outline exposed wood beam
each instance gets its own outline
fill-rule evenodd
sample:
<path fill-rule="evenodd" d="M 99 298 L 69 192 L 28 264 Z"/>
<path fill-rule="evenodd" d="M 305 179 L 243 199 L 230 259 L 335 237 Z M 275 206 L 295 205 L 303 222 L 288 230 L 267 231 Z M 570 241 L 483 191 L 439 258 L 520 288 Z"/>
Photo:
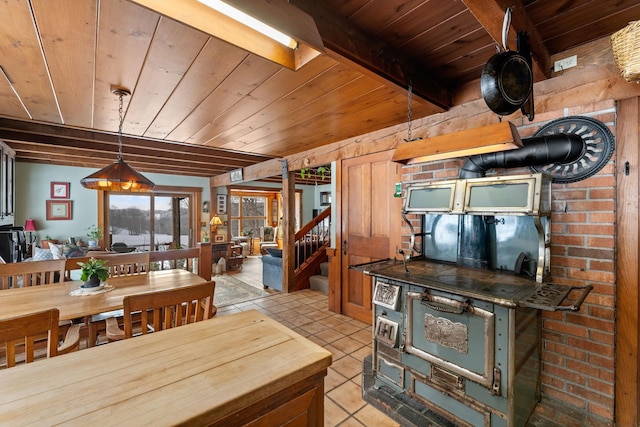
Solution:
<path fill-rule="evenodd" d="M 538 81 L 548 79 L 551 74 L 551 66 L 550 55 L 533 23 L 526 14 L 524 7 L 520 0 L 463 0 L 464 3 L 479 22 L 496 42 L 498 46 L 502 47 L 502 25 L 507 7 L 513 6 L 512 17 L 512 24 L 509 31 L 508 40 L 509 49 L 516 50 L 516 35 L 518 31 L 523 31 L 529 34 L 529 41 L 531 48 L 533 64 L 534 80 Z"/>
<path fill-rule="evenodd" d="M 416 101 L 430 104 L 433 108 L 433 114 L 445 111 L 452 106 L 452 95 L 448 89 L 425 71 L 401 57 L 393 49 L 360 30 L 353 24 L 329 10 L 325 3 L 315 0 L 290 0 L 290 2 L 312 16 L 315 21 L 323 41 L 327 54 L 339 62 L 346 62 L 350 65 L 355 66 L 366 75 L 379 77 L 389 86 L 406 95 L 409 80 L 411 80 Z"/>
<path fill-rule="evenodd" d="M 112 152 L 117 153 L 117 134 L 52 125 L 0 118 L 0 139 L 7 139 L 11 140 L 64 145 L 63 141 L 67 141 L 72 145 L 93 150 L 96 143 L 110 143 L 113 148 Z M 253 164 L 270 159 L 269 156 L 222 149 L 211 147 L 146 138 L 134 137 L 124 135 L 123 140 L 123 145 L 148 150 L 155 150 L 166 155 L 176 153 L 189 154 L 219 160 L 221 164 L 234 165 L 231 163 L 239 161 Z"/>

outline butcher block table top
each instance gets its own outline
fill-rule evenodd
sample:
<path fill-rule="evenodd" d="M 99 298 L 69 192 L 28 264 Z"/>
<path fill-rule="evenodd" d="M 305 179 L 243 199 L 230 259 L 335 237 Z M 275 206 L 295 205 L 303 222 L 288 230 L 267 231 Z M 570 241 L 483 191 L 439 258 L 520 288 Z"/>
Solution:
<path fill-rule="evenodd" d="M 69 296 L 70 291 L 80 288 L 84 281 L 73 281 L 30 287 L 8 289 L 0 291 L 0 316 L 1 320 L 52 308 L 59 308 L 61 320 L 70 320 L 123 308 L 123 296 L 165 289 L 175 288 L 204 283 L 205 279 L 186 270 L 172 269 L 173 270 L 152 271 L 146 274 L 108 278 L 107 283 L 115 288 L 111 291 L 82 296 Z"/>
<path fill-rule="evenodd" d="M 172 425 L 208 425 L 271 395 L 277 395 L 288 387 L 326 371 L 331 362 L 331 353 L 257 311 L 252 310 L 208 320 L 100 346 L 0 371 L 0 424 L 13 426 L 32 425 L 137 425 L 167 426 Z"/>

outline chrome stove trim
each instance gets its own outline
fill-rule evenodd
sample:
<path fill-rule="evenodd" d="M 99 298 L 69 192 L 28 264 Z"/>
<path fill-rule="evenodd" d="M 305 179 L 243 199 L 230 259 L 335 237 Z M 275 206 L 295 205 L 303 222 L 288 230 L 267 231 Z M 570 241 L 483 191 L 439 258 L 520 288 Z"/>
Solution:
<path fill-rule="evenodd" d="M 494 387 L 494 368 L 495 356 L 494 352 L 495 342 L 495 333 L 494 313 L 485 310 L 468 304 L 464 307 L 464 311 L 483 318 L 484 322 L 485 343 L 484 348 L 484 375 L 479 374 L 464 368 L 456 364 L 426 352 L 418 348 L 413 346 L 413 300 L 425 300 L 454 307 L 460 307 L 461 302 L 448 298 L 440 296 L 432 295 L 426 292 L 422 293 L 414 292 L 409 291 L 406 295 L 406 308 L 405 331 L 406 333 L 404 347 L 405 351 L 431 363 L 433 363 L 445 368 L 452 372 L 463 376 L 487 388 L 491 393 L 495 395 L 496 391 Z M 499 388 L 497 395 L 500 395 Z"/>

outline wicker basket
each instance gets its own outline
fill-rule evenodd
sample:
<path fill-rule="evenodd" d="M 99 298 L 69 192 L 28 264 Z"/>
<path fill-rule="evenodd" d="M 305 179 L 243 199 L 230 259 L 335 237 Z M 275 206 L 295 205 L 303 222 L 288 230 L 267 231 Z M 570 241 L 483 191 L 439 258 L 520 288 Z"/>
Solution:
<path fill-rule="evenodd" d="M 640 21 L 634 21 L 624 28 L 618 31 L 611 36 L 611 41 L 614 57 L 624 79 L 629 82 L 640 83 Z"/>

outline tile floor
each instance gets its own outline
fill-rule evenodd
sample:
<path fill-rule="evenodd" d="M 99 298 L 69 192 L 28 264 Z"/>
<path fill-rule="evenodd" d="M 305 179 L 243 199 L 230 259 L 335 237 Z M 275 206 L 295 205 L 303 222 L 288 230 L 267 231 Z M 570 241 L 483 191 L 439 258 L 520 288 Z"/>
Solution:
<path fill-rule="evenodd" d="M 325 379 L 325 426 L 358 427 L 366 426 L 371 427 L 399 426 L 400 425 L 364 401 L 361 396 L 361 375 L 363 358 L 371 353 L 371 327 L 363 322 L 328 311 L 327 295 L 316 291 L 306 290 L 289 294 L 280 293 L 234 305 L 218 308 L 217 317 L 251 309 L 258 310 L 330 351 L 333 356 L 333 362 Z M 241 270 L 230 271 L 227 273 L 244 282 L 261 288 L 262 265 L 260 259 L 251 257 L 246 259 Z"/>
<path fill-rule="evenodd" d="M 306 290 L 288 294 L 277 292 L 269 296 L 233 305 L 218 308 L 218 317 L 244 310 L 255 309 L 278 321 L 333 353 L 333 362 L 325 379 L 325 426 L 330 427 L 374 427 L 397 426 L 400 425 L 363 400 L 361 396 L 361 375 L 363 358 L 371 353 L 371 327 L 366 323 L 328 311 L 327 296 L 317 291 Z M 564 407 L 556 402 L 542 400 L 527 425 L 531 427 L 577 427 L 587 425 L 595 427 L 603 427 L 612 425 L 609 421 L 595 418 Z M 237 279 L 256 287 L 262 288 L 262 264 L 259 257 L 246 258 L 242 268 L 227 273 Z"/>

